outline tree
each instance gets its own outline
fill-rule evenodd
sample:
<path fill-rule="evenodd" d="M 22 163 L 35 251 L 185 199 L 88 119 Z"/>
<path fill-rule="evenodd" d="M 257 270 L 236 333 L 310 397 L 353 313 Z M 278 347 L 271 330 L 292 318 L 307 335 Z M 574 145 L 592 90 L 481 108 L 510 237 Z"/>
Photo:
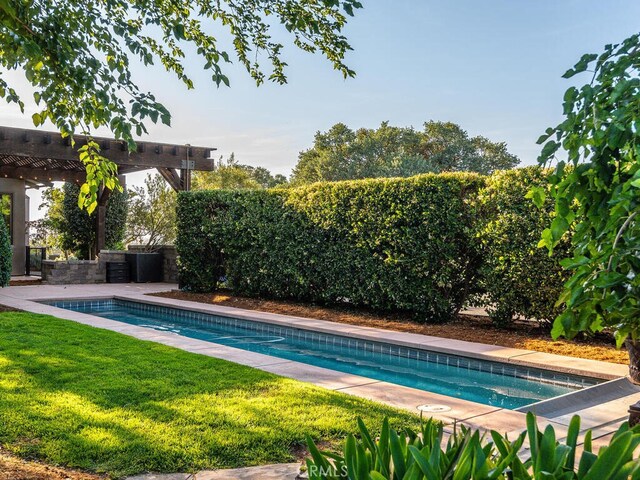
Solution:
<path fill-rule="evenodd" d="M 194 85 L 183 64 L 186 50 L 194 50 L 215 83 L 230 85 L 221 65 L 232 61 L 229 53 L 219 42 L 212 30 L 229 30 L 236 58 L 259 85 L 266 79 L 279 83 L 286 83 L 285 63 L 282 59 L 283 44 L 272 37 L 273 26 L 282 25 L 292 37 L 294 46 L 308 52 L 321 52 L 346 78 L 355 74 L 343 61 L 350 46 L 341 32 L 347 20 L 361 4 L 355 0 L 281 0 L 218 2 L 203 0 L 177 0 L 170 2 L 151 2 L 140 0 L 98 0 L 94 2 L 36 2 L 28 0 L 23 2 L 0 1 L 0 66 L 5 70 L 21 70 L 33 88 L 34 99 L 40 110 L 33 115 L 33 124 L 39 126 L 50 120 L 65 137 L 80 133 L 89 137 L 94 129 L 104 126 L 126 142 L 130 151 L 135 151 L 134 135 L 146 133 L 145 121 L 170 123 L 170 112 L 149 92 L 141 91 L 133 80 L 130 67 L 132 60 L 148 66 L 158 62 L 191 89 Z M 91 213 L 97 204 L 97 193 L 101 184 L 111 189 L 117 187 L 116 166 L 101 156 L 97 143 L 91 141 L 79 153 L 87 169 L 87 180 L 80 190 L 79 203 Z M 5 79 L 0 77 L 0 96 L 24 109 L 24 104 L 18 92 Z M 262 67 L 258 59 L 265 57 L 270 64 L 268 70 Z"/>
<path fill-rule="evenodd" d="M 146 187 L 135 187 L 129 191 L 129 205 L 128 209 L 126 243 L 133 243 L 145 245 L 149 251 L 159 245 L 175 243 L 176 235 L 176 207 L 177 193 L 167 186 L 162 176 L 148 174 L 144 183 Z"/>
<path fill-rule="evenodd" d="M 563 75 L 567 79 L 589 71 L 590 82 L 580 87 L 569 87 L 564 96 L 564 121 L 555 128 L 549 128 L 538 142 L 544 145 L 539 161 L 544 165 L 556 162 L 548 190 L 555 203 L 555 218 L 542 235 L 541 245 L 551 249 L 566 235 L 572 235 L 573 257 L 563 260 L 562 265 L 572 273 L 557 304 L 566 306 L 564 312 L 556 319 L 552 333 L 555 339 L 561 335 L 572 337 L 581 331 L 592 333 L 608 328 L 614 329 L 619 347 L 627 339 L 637 346 L 640 339 L 640 204 L 640 34 L 636 34 L 618 44 L 605 46 L 603 54 L 585 54 L 576 65 Z M 534 189 L 529 194 L 538 205 L 544 203 L 545 189 Z"/>
<path fill-rule="evenodd" d="M 507 151 L 506 143 L 502 142 L 495 143 L 482 136 L 470 137 L 459 125 L 449 122 L 440 122 L 430 121 L 424 124 L 424 131 L 422 135 L 420 148 L 421 154 L 433 164 L 438 171 L 471 171 L 483 174 L 490 174 L 495 171 L 513 168 L 519 163 L 519 159 Z"/>
<path fill-rule="evenodd" d="M 355 132 L 342 123 L 338 123 L 325 133 L 316 133 L 313 147 L 300 153 L 298 163 L 293 171 L 292 182 L 297 184 L 319 181 L 330 181 L 382 177 L 407 177 L 422 173 L 449 171 L 473 171 L 487 174 L 499 169 L 511 168 L 518 164 L 518 158 L 508 152 L 504 143 L 494 143 L 483 137 L 471 137 L 457 124 L 430 121 L 425 123 L 423 131 L 419 132 L 410 127 L 393 127 L 384 121 L 378 129 L 360 129 Z"/>
<path fill-rule="evenodd" d="M 62 209 L 64 194 L 62 189 L 53 187 L 49 187 L 42 191 L 42 202 L 37 209 L 42 210 L 46 210 L 46 215 L 44 218 L 30 222 L 30 230 L 33 229 L 32 236 L 32 241 L 39 245 L 43 245 L 53 249 L 61 249 L 66 259 L 71 253 L 63 248 L 61 232 L 62 232 L 62 223 L 64 219 Z"/>
<path fill-rule="evenodd" d="M 271 188 L 289 183 L 286 176 L 280 174 L 272 175 L 270 171 L 264 167 L 256 167 L 245 165 L 238 165 L 242 168 L 245 169 L 251 178 L 262 188 Z"/>
<path fill-rule="evenodd" d="M 96 213 L 89 214 L 86 210 L 78 209 L 77 201 L 79 186 L 72 183 L 65 183 L 61 189 L 52 187 L 44 191 L 42 208 L 48 208 L 47 218 L 48 226 L 58 238 L 58 245 L 67 257 L 72 254 L 81 259 L 90 258 L 95 248 L 95 231 Z M 112 249 L 121 248 L 124 239 L 127 211 L 127 192 L 113 192 L 107 204 L 105 223 L 105 247 Z"/>
<path fill-rule="evenodd" d="M 233 152 L 226 161 L 221 158 L 216 165 L 214 170 L 209 172 L 199 171 L 194 172 L 192 183 L 193 189 L 251 189 L 270 188 L 287 183 L 287 179 L 282 175 L 273 176 L 269 170 L 263 167 L 256 167 L 239 164 L 235 159 Z"/>

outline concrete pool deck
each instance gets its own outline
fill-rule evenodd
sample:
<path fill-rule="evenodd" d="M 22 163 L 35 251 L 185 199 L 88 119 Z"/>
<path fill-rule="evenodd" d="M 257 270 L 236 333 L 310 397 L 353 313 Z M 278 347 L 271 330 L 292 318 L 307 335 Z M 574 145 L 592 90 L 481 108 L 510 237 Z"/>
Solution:
<path fill-rule="evenodd" d="M 447 423 L 459 422 L 475 427 L 519 434 L 525 427 L 525 414 L 521 412 L 490 406 L 336 371 L 185 337 L 169 332 L 162 332 L 43 304 L 36 301 L 93 298 L 119 298 L 165 306 L 183 308 L 208 313 L 325 332 L 375 341 L 381 341 L 438 352 L 613 380 L 622 378 L 627 374 L 628 366 L 524 350 L 331 322 L 151 296 L 146 294 L 176 289 L 175 284 L 105 284 L 101 285 L 45 285 L 8 287 L 0 290 L 0 304 L 30 312 L 46 314 L 92 326 L 118 332 L 143 340 L 157 342 L 191 352 L 227 360 L 298 380 L 416 412 L 419 405 L 443 405 L 449 410 L 431 415 Z M 609 395 L 604 403 L 590 402 L 575 405 L 575 411 L 567 410 L 566 401 L 555 413 L 552 408 L 546 408 L 544 417 L 539 417 L 539 424 L 553 424 L 561 439 L 573 414 L 580 414 L 584 429 L 593 429 L 594 445 L 598 445 L 609 441 L 612 434 L 627 417 L 627 406 L 640 400 L 640 389 L 633 387 L 621 390 L 619 396 Z"/>

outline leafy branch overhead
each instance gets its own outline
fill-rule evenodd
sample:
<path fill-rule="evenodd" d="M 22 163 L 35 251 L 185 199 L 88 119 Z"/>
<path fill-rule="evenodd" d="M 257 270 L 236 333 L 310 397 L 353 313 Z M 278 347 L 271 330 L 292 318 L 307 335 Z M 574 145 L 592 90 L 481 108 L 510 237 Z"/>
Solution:
<path fill-rule="evenodd" d="M 544 145 L 539 161 L 544 165 L 558 160 L 554 173 L 550 178 L 549 192 L 555 203 L 555 217 L 549 227 L 543 232 L 541 245 L 552 249 L 565 236 L 571 233 L 574 253 L 572 258 L 564 260 L 563 265 L 572 274 L 558 303 L 567 307 L 556 321 L 553 334 L 571 337 L 581 331 L 596 332 L 608 327 L 615 328 L 619 346 L 628 337 L 634 342 L 640 341 L 640 275 L 640 217 L 640 48 L 640 34 L 636 34 L 616 45 L 607 45 L 601 55 L 585 54 L 576 65 L 563 76 L 568 79 L 587 71 L 592 80 L 583 86 L 569 88 L 564 95 L 564 121 L 555 128 L 549 128 L 538 142 Z M 530 197 L 540 205 L 544 202 L 545 192 L 539 189 L 531 192 Z"/>
<path fill-rule="evenodd" d="M 48 0 L 0 1 L 0 66 L 3 71 L 21 70 L 34 89 L 33 97 L 39 109 L 32 117 L 34 125 L 39 126 L 50 120 L 64 136 L 91 135 L 92 130 L 104 126 L 109 128 L 116 138 L 126 141 L 131 152 L 136 148 L 134 137 L 147 133 L 146 122 L 170 124 L 171 114 L 151 93 L 140 90 L 133 79 L 130 66 L 134 61 L 148 66 L 159 63 L 191 89 L 194 84 L 185 68 L 186 51 L 193 49 L 216 85 L 230 85 L 222 67 L 236 57 L 258 85 L 268 80 L 282 84 L 286 82 L 283 44 L 273 38 L 273 30 L 281 25 L 289 33 L 295 46 L 310 53 L 320 53 L 347 78 L 355 74 L 344 62 L 345 53 L 351 48 L 342 32 L 347 20 L 361 5 L 357 0 L 240 0 L 232 2 L 201 0 L 178 0 L 170 2 L 149 2 L 142 0 L 97 0 L 93 2 L 61 2 Z M 98 149 L 91 148 L 86 152 L 94 158 L 88 163 L 104 174 L 91 176 L 88 168 L 86 195 L 80 202 L 91 211 L 95 206 L 95 191 L 109 178 L 116 179 L 111 165 L 105 169 Z M 24 110 L 24 101 L 7 79 L 0 76 L 0 96 Z M 216 35 L 225 29 L 231 37 L 231 45 L 223 46 Z"/>

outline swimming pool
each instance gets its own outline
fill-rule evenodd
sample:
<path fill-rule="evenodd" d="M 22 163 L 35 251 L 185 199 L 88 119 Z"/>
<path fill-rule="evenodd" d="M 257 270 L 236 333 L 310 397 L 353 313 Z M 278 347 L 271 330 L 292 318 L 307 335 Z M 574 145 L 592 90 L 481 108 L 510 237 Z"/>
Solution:
<path fill-rule="evenodd" d="M 71 300 L 45 302 L 50 305 L 119 321 L 129 324 L 162 331 L 169 331 L 183 336 L 317 366 L 502 408 L 515 409 L 600 383 L 597 379 L 502 363 L 468 358 L 419 349 L 303 329 L 188 310 L 117 299 Z"/>

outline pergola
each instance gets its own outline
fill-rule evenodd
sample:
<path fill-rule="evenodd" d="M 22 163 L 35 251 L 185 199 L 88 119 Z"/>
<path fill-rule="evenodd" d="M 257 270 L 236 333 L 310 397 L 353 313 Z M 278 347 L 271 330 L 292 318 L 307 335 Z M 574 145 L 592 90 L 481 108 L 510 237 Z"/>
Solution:
<path fill-rule="evenodd" d="M 87 142 L 83 137 L 76 137 L 74 147 L 69 138 L 62 138 L 61 134 L 38 130 L 7 127 L 0 127 L 0 178 L 19 179 L 33 186 L 45 186 L 54 181 L 74 182 L 80 184 L 85 182 L 85 167 L 79 159 L 77 150 Z M 209 171 L 214 170 L 214 163 L 210 156 L 214 148 L 179 145 L 143 141 L 137 142 L 137 152 L 129 152 L 125 142 L 111 138 L 93 137 L 94 141 L 99 144 L 102 155 L 117 164 L 119 175 L 155 168 L 175 191 L 190 190 L 192 170 Z M 98 253 L 105 245 L 105 223 L 106 207 L 110 192 L 107 188 L 101 190 L 98 200 L 96 229 L 97 247 Z"/>

